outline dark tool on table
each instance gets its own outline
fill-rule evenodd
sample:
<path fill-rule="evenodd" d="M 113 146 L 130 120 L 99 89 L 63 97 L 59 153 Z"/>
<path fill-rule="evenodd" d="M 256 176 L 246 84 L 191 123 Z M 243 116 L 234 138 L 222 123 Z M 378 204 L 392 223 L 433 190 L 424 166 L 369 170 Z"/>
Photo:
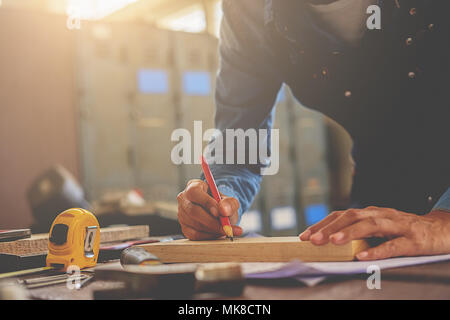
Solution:
<path fill-rule="evenodd" d="M 158 258 L 147 252 L 141 252 L 140 248 L 132 248 L 125 253 L 121 260 L 122 267 L 117 265 L 101 267 L 96 269 L 96 279 L 111 280 L 123 282 L 123 286 L 117 289 L 96 291 L 94 295 L 95 299 L 125 299 L 149 297 L 162 299 L 189 298 L 195 293 L 213 293 L 228 296 L 238 296 L 242 294 L 245 283 L 240 264 L 232 263 L 217 263 L 200 265 L 196 264 L 159 264 Z M 156 264 L 141 264 L 148 261 Z"/>
<path fill-rule="evenodd" d="M 148 265 L 160 265 L 161 263 L 158 258 L 141 247 L 137 247 L 133 246 L 123 250 L 121 255 L 120 260 L 122 266 L 131 265 L 141 265 L 139 266 Z"/>
<path fill-rule="evenodd" d="M 112 268 L 100 268 L 96 270 L 96 278 L 106 280 L 114 280 L 123 282 L 123 287 L 117 289 L 107 290 L 99 290 L 94 293 L 94 299 L 117 299 L 134 298 L 151 297 L 164 299 L 169 298 L 188 298 L 194 293 L 195 287 L 195 265 L 181 266 L 177 265 L 165 266 L 159 261 L 159 258 L 140 247 L 133 246 L 125 249 L 121 252 L 120 262 L 123 268 L 114 267 Z M 174 286 L 179 289 L 173 290 Z"/>
<path fill-rule="evenodd" d="M 0 253 L 0 273 L 10 272 L 14 271 L 23 270 L 45 266 L 46 260 L 46 253 L 44 252 L 34 254 L 14 254 Z"/>
<path fill-rule="evenodd" d="M 112 260 L 120 259 L 123 251 L 128 248 L 138 245 L 159 242 L 164 242 L 171 241 L 183 238 L 183 236 L 179 235 L 172 235 L 170 236 L 150 237 L 138 240 L 128 241 L 120 243 L 104 245 L 101 245 L 99 255 L 98 262 L 104 262 Z"/>
<path fill-rule="evenodd" d="M 141 298 L 148 297 L 160 299 L 185 299 L 190 297 L 194 294 L 195 288 L 195 277 L 196 265 L 192 264 L 176 265 L 129 265 L 121 266 L 117 265 L 113 266 L 100 267 L 96 269 L 95 274 L 96 279 L 103 280 L 111 280 L 123 282 L 123 286 L 119 289 L 94 291 L 94 299 L 122 299 Z"/>
<path fill-rule="evenodd" d="M 9 241 L 13 241 L 17 240 L 31 237 L 31 230 L 29 229 L 13 229 L 11 230 L 0 230 L 0 242 Z"/>

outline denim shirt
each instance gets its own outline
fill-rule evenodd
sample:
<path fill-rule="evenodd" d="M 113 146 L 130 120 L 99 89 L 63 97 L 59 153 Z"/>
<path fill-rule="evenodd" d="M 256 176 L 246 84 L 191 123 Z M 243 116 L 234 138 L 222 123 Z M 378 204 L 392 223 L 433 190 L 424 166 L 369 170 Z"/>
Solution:
<path fill-rule="evenodd" d="M 298 89 L 293 91 L 296 98 L 308 107 L 324 106 L 316 109 L 336 119 L 349 131 L 356 142 L 362 141 L 367 145 L 370 140 L 361 138 L 365 134 L 353 128 L 358 119 L 354 111 L 351 118 L 342 116 L 344 96 L 332 97 L 342 81 L 336 80 L 326 87 L 321 87 L 305 76 L 309 71 L 310 62 L 306 59 L 299 72 L 290 73 L 297 60 L 302 58 L 302 45 L 307 44 L 311 50 L 311 55 L 321 56 L 323 52 L 344 52 L 354 50 L 347 47 L 331 35 L 320 29 L 301 6 L 302 1 L 292 0 L 223 0 L 224 17 L 222 21 L 219 46 L 220 62 L 216 85 L 215 99 L 216 103 L 215 120 L 216 128 L 222 131 L 231 128 L 250 129 L 271 129 L 274 113 L 273 108 L 277 94 L 282 84 L 286 83 Z M 261 164 L 253 165 L 212 164 L 211 169 L 220 192 L 240 200 L 239 217 L 250 207 L 259 190 L 262 177 L 259 170 L 265 165 Z M 398 1 L 380 1 L 384 14 L 382 20 L 390 22 L 383 25 L 383 29 L 390 31 L 398 19 L 410 19 L 410 8 L 396 8 Z M 450 211 L 450 195 L 448 166 L 444 164 L 445 171 L 440 171 L 439 193 L 430 209 Z M 437 136 L 445 136 L 447 144 L 433 140 L 440 152 L 434 155 L 445 157 L 440 163 L 448 163 L 448 129 L 442 129 Z M 419 12 L 428 10 L 429 0 L 413 0 L 409 2 L 418 5 Z M 399 88 L 406 88 L 405 82 L 412 79 L 400 80 L 390 75 L 388 80 Z M 280 55 L 277 50 L 278 42 L 282 48 L 286 42 L 289 48 L 287 56 Z M 420 79 L 408 89 L 416 92 L 425 85 Z M 448 121 L 437 116 L 431 120 L 448 128 Z M 279 42 L 269 40 L 274 29 L 277 34 L 277 39 L 284 38 Z M 361 175 L 363 183 L 370 184 L 370 175 Z M 449 35 L 450 27 L 440 22 L 446 19 L 438 20 L 441 26 Z M 423 89 L 423 95 L 429 98 L 433 89 Z M 419 187 L 426 178 L 424 173 L 416 182 Z M 326 96 L 331 96 L 336 103 L 326 104 Z M 387 33 L 375 33 L 374 38 L 382 39 Z M 443 69 L 449 71 L 447 54 Z M 384 95 L 391 98 L 396 92 L 395 87 L 391 92 Z M 419 98 L 410 96 L 407 100 L 409 104 Z M 364 63 L 373 56 L 361 55 Z M 437 59 L 427 57 L 431 70 L 435 66 L 429 62 Z M 411 193 L 410 198 L 412 202 L 419 193 Z M 450 109 L 448 105 L 440 108 L 438 112 L 445 112 L 446 108 Z M 448 51 L 449 36 L 443 44 Z M 439 5 L 448 6 L 447 1 L 441 1 Z M 368 121 L 380 115 L 374 113 Z M 379 93 L 368 93 L 378 98 Z M 408 188 L 398 193 L 409 193 Z M 366 205 L 379 205 L 376 201 Z M 401 98 L 395 97 L 393 105 Z M 389 174 L 394 175 L 399 166 Z M 370 51 L 372 55 L 377 54 L 374 49 Z M 403 65 L 399 64 L 397 68 L 403 70 Z M 384 103 L 380 100 L 372 106 Z M 385 146 L 389 150 L 393 150 L 393 146 Z M 361 156 L 363 167 L 366 160 Z M 325 89 L 331 93 L 322 94 Z M 334 69 L 339 70 L 339 62 Z M 357 188 L 363 185 L 358 181 Z M 398 203 L 393 200 L 392 207 Z M 355 87 L 360 85 L 357 79 Z M 385 205 L 391 202 L 379 202 Z M 412 24 L 407 20 L 407 27 Z M 387 143 L 380 143 L 382 148 Z M 406 206 L 395 209 L 410 208 Z M 431 31 L 431 23 L 427 24 Z M 419 163 L 414 169 L 421 167 Z M 407 194 L 404 202 L 408 202 Z M 400 27 L 401 32 L 407 32 Z"/>

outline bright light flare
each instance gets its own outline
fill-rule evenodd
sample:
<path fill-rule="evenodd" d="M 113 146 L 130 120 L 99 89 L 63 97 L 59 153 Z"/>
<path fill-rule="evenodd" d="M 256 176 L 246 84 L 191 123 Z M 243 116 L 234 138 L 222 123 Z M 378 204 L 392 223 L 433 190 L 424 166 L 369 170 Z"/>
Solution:
<path fill-rule="evenodd" d="M 161 19 L 157 20 L 157 27 L 178 31 L 192 32 L 195 33 L 204 31 L 206 28 L 206 21 L 204 12 L 202 7 L 198 4 L 181 10 L 167 16 Z"/>
<path fill-rule="evenodd" d="M 85 20 L 98 20 L 105 17 L 110 14 L 116 11 L 121 9 L 126 6 L 137 1 L 138 0 L 67 0 L 66 13 L 70 16 L 75 16 L 80 19 Z"/>

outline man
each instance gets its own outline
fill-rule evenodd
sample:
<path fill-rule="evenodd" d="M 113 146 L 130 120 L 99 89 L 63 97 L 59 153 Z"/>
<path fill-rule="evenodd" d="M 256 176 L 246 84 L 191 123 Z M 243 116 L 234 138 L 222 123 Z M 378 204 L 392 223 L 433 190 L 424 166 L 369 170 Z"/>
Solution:
<path fill-rule="evenodd" d="M 288 84 L 294 95 L 303 105 L 321 112 L 335 120 L 348 130 L 354 141 L 353 155 L 356 165 L 352 194 L 353 201 L 360 207 L 333 213 L 301 234 L 299 238 L 320 245 L 330 242 L 342 244 L 354 239 L 383 236 L 387 241 L 358 255 L 359 260 L 381 259 L 390 257 L 450 253 L 450 189 L 449 124 L 450 106 L 448 95 L 450 88 L 450 15 L 448 0 L 272 0 L 223 0 L 224 16 L 221 29 L 220 62 L 216 93 L 216 127 L 222 131 L 228 128 L 270 128 L 272 123 L 272 109 L 276 95 L 282 83 Z M 242 215 L 249 207 L 259 189 L 261 165 L 216 165 L 211 168 L 224 199 L 218 206 L 208 193 L 208 187 L 203 180 L 192 180 L 178 197 L 180 222 L 184 235 L 193 240 L 216 238 L 223 235 L 217 216 L 229 216 L 232 224 L 236 225 Z M 365 13 L 369 5 L 377 5 L 381 10 L 381 29 L 369 30 L 365 23 L 369 15 Z M 242 234 L 241 228 L 233 226 L 236 235 Z"/>

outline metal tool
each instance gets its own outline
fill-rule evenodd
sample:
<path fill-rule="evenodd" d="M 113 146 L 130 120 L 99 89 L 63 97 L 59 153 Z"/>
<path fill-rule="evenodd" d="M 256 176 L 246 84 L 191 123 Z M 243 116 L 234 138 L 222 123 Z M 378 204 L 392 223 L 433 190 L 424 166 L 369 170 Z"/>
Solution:
<path fill-rule="evenodd" d="M 9 272 L 0 274 L 0 279 L 4 279 L 9 278 L 16 277 L 38 273 L 42 273 L 47 271 L 54 270 L 54 267 L 42 267 L 40 268 L 36 268 L 18 271 L 13 272 Z"/>
<path fill-rule="evenodd" d="M 87 276 L 84 280 L 81 280 L 80 284 L 79 282 L 79 286 L 78 289 L 82 289 L 80 288 L 84 287 L 94 279 L 94 276 L 93 275 L 89 275 L 91 276 Z"/>
<path fill-rule="evenodd" d="M 160 265 L 161 263 L 158 257 L 148 252 L 144 249 L 140 247 L 133 246 L 126 249 L 122 251 L 120 259 L 122 266 L 129 265 Z"/>
<path fill-rule="evenodd" d="M 81 288 L 84 283 L 83 282 L 93 277 L 92 276 L 83 274 L 76 276 L 71 275 L 67 274 L 60 274 L 60 275 L 40 277 L 31 279 L 19 280 L 18 283 L 24 285 L 28 289 L 33 289 L 53 285 L 58 284 L 65 283 L 69 280 L 78 284 L 77 289 Z"/>

